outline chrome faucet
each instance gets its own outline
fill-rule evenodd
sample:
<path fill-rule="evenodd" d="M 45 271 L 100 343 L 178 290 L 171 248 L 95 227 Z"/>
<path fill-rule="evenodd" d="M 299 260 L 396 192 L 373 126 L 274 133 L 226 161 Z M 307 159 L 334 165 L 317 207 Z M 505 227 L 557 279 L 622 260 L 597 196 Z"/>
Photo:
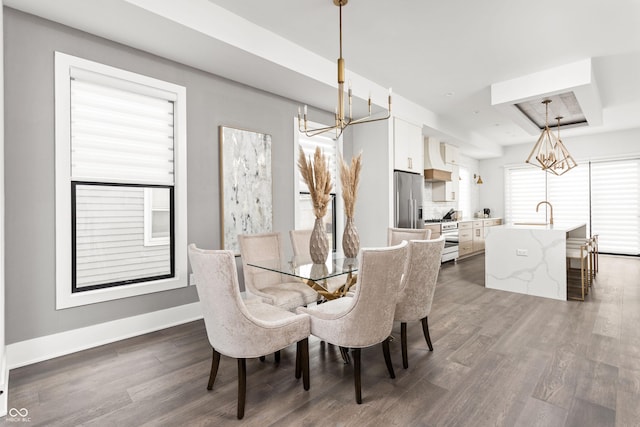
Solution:
<path fill-rule="evenodd" d="M 549 223 L 550 224 L 552 225 L 554 223 L 553 220 L 553 208 L 550 202 L 546 201 L 543 201 L 539 202 L 536 208 L 536 212 L 538 212 L 540 205 L 545 204 L 547 204 L 548 205 L 550 210 Z"/>

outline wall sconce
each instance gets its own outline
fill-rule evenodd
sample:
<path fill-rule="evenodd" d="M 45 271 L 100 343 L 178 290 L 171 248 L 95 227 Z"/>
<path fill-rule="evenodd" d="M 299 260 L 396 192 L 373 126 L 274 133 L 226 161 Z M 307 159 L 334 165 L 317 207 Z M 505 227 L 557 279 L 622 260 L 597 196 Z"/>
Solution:
<path fill-rule="evenodd" d="M 474 182 L 477 184 L 483 184 L 483 181 L 480 175 L 478 175 L 474 174 Z"/>

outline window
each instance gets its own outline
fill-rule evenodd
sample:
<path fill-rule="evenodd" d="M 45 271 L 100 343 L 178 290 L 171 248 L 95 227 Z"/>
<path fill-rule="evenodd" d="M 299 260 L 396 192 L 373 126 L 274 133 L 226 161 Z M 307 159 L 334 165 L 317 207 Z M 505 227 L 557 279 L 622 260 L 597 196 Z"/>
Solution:
<path fill-rule="evenodd" d="M 509 223 L 526 222 L 546 222 L 545 211 L 540 210 L 537 214 L 535 210 L 537 203 L 546 199 L 546 173 L 540 171 L 540 169 L 528 167 L 505 168 L 505 222 Z"/>
<path fill-rule="evenodd" d="M 534 209 L 541 200 L 548 200 L 553 204 L 554 223 L 587 223 L 588 234 L 599 234 L 599 251 L 606 253 L 633 255 L 640 255 L 640 218 L 637 214 L 640 210 L 640 159 L 625 159 L 582 162 L 575 169 L 561 176 L 549 175 L 536 168 L 524 167 L 505 168 L 505 222 L 548 222 L 548 208 L 541 206 L 537 214 Z"/>
<path fill-rule="evenodd" d="M 593 233 L 599 235 L 599 251 L 607 253 L 614 253 L 640 256 L 640 159 L 626 159 L 622 160 L 595 162 L 591 162 L 591 226 Z"/>
<path fill-rule="evenodd" d="M 183 87 L 56 52 L 56 99 L 56 307 L 60 309 L 186 286 L 187 267 L 186 250 L 186 91 Z"/>
<path fill-rule="evenodd" d="M 337 178 L 337 156 L 339 145 L 339 141 L 334 140 L 329 133 L 308 137 L 297 130 L 297 120 L 294 131 L 297 136 L 297 141 L 294 158 L 296 161 L 296 191 L 297 197 L 296 204 L 295 219 L 296 229 L 311 229 L 314 227 L 315 217 L 312 202 L 308 188 L 301 175 L 297 166 L 298 150 L 300 146 L 307 156 L 312 156 L 318 146 L 321 149 L 327 158 L 331 172 L 333 187 L 331 195 L 332 201 L 324 218 L 330 246 L 335 253 L 337 246 L 337 236 L 336 232 L 338 219 L 342 222 L 337 213 L 339 202 L 337 197 L 340 185 Z M 322 125 L 312 124 L 312 126 L 322 127 Z"/>

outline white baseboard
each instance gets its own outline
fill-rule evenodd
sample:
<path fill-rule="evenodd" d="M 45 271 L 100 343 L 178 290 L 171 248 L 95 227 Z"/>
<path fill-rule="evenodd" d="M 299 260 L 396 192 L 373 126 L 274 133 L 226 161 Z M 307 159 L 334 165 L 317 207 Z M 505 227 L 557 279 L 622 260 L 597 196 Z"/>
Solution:
<path fill-rule="evenodd" d="M 0 385 L 3 393 L 0 396 L 0 417 L 7 416 L 8 394 L 8 369 L 6 361 L 6 346 L 4 351 L 2 355 L 0 362 L 0 375 L 2 378 Z"/>
<path fill-rule="evenodd" d="M 79 351 L 166 328 L 203 318 L 199 302 L 193 303 L 99 324 L 14 343 L 6 346 L 6 366 L 9 370 Z M 2 397 L 6 398 L 7 390 L 5 390 Z"/>

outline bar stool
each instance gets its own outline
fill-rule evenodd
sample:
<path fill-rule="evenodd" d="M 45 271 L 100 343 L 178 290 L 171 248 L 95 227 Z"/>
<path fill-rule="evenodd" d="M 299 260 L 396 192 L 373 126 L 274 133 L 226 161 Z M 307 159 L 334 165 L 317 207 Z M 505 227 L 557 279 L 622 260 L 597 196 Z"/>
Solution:
<path fill-rule="evenodd" d="M 587 249 L 589 257 L 588 268 L 588 284 L 590 288 L 596 275 L 597 267 L 598 248 L 597 235 L 592 236 L 594 237 L 586 238 L 567 238 L 567 247 L 576 248 L 582 245 L 585 245 Z"/>
<path fill-rule="evenodd" d="M 575 246 L 575 244 L 567 243 L 566 255 L 567 263 L 567 299 L 584 301 L 585 297 L 588 293 L 589 279 L 588 265 L 590 261 L 589 253 L 586 244 Z M 570 294 L 569 290 L 576 287 L 570 285 L 573 279 L 570 276 L 571 270 L 577 270 L 571 268 L 571 260 L 580 260 L 580 296 L 574 296 Z"/>

